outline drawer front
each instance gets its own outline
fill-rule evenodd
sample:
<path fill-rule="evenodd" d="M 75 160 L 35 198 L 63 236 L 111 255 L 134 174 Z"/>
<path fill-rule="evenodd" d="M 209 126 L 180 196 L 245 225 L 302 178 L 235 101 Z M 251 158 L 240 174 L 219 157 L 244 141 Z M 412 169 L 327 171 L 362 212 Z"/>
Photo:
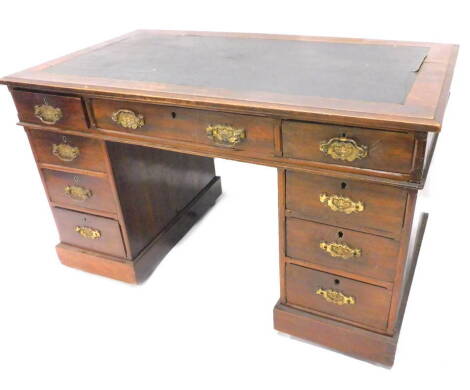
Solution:
<path fill-rule="evenodd" d="M 94 210 L 109 212 L 116 212 L 116 204 L 109 184 L 106 178 L 98 178 L 90 176 L 70 173 L 59 171 L 44 169 L 43 174 L 49 197 L 51 201 L 65 207 L 81 207 Z"/>
<path fill-rule="evenodd" d="M 335 269 L 341 270 L 385 281 L 393 282 L 395 276 L 396 264 L 399 248 L 399 242 L 391 239 L 359 232 L 342 228 L 338 228 L 295 218 L 286 218 L 286 253 L 289 257 L 306 261 Z"/>
<path fill-rule="evenodd" d="M 49 126 L 65 128 L 73 130 L 87 130 L 88 126 L 86 116 L 81 98 L 77 97 L 64 96 L 49 94 L 18 91 L 13 91 L 12 95 L 16 105 L 20 121 L 45 126 Z"/>
<path fill-rule="evenodd" d="M 92 139 L 83 137 L 72 136 L 38 130 L 29 130 L 29 136 L 30 142 L 39 163 L 51 164 L 61 166 L 100 172 L 106 172 L 105 155 L 102 141 Z"/>
<path fill-rule="evenodd" d="M 340 318 L 356 322 L 377 329 L 385 329 L 387 325 L 391 296 L 390 290 L 349 279 L 291 264 L 286 264 L 286 284 L 287 302 L 291 304 L 331 315 Z"/>
<path fill-rule="evenodd" d="M 53 208 L 53 212 L 59 232 L 61 242 L 86 249 L 119 257 L 125 257 L 125 251 L 122 237 L 120 227 L 117 221 L 110 219 L 63 209 L 59 208 Z"/>
<path fill-rule="evenodd" d="M 272 156 L 274 152 L 274 143 L 273 132 L 276 121 L 269 118 L 181 108 L 129 102 L 109 101 L 95 98 L 91 103 L 96 125 L 99 129 L 108 129 L 141 136 L 156 137 L 199 144 L 248 152 L 250 154 Z"/>
<path fill-rule="evenodd" d="M 362 182 L 344 179 L 333 178 L 292 171 L 286 171 L 286 208 L 319 222 L 342 227 L 389 236 L 396 236 L 401 232 L 406 204 L 407 194 L 405 190 L 390 186 Z"/>
<path fill-rule="evenodd" d="M 284 121 L 282 127 L 283 153 L 285 157 L 353 167 L 406 174 L 411 172 L 413 165 L 413 159 L 415 144 L 415 135 L 410 133 L 391 132 L 322 124 L 288 121 Z"/>

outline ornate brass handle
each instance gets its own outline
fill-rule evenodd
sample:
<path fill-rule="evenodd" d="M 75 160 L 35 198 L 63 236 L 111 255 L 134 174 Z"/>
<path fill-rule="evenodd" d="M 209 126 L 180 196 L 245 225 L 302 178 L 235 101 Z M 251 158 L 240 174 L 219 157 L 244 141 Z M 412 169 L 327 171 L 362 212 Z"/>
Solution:
<path fill-rule="evenodd" d="M 47 104 L 41 105 L 34 105 L 34 115 L 42 122 L 49 125 L 53 125 L 57 123 L 63 116 L 62 110 L 60 108 L 51 106 Z"/>
<path fill-rule="evenodd" d="M 246 133 L 244 129 L 240 128 L 235 128 L 231 126 L 225 125 L 211 125 L 206 128 L 206 132 L 207 136 L 217 144 L 223 146 L 234 146 L 242 142 L 246 137 Z"/>
<path fill-rule="evenodd" d="M 336 137 L 326 141 L 322 142 L 320 145 L 320 150 L 324 153 L 332 157 L 333 159 L 338 160 L 348 161 L 350 162 L 364 158 L 368 155 L 367 146 L 363 145 L 358 145 L 355 140 L 345 137 Z"/>
<path fill-rule="evenodd" d="M 133 111 L 126 109 L 120 109 L 112 114 L 111 119 L 115 122 L 122 127 L 134 130 L 141 127 L 145 125 L 144 117 L 142 114 L 138 114 Z"/>
<path fill-rule="evenodd" d="M 325 193 L 319 195 L 320 202 L 325 204 L 333 211 L 337 211 L 349 214 L 356 212 L 362 212 L 365 207 L 362 201 L 358 201 L 356 202 L 347 197 L 336 195 L 329 195 Z"/>
<path fill-rule="evenodd" d="M 89 227 L 81 226 L 75 226 L 75 231 L 81 235 L 83 237 L 87 239 L 93 239 L 91 240 L 99 239 L 101 236 L 101 232 L 98 230 L 93 229 Z"/>
<path fill-rule="evenodd" d="M 53 144 L 52 149 L 52 154 L 61 160 L 66 162 L 70 162 L 74 160 L 79 157 L 80 151 L 78 147 L 74 147 L 68 144 L 63 143 L 61 144 Z"/>
<path fill-rule="evenodd" d="M 325 289 L 319 288 L 316 290 L 316 294 L 321 296 L 328 302 L 333 303 L 337 305 L 344 305 L 349 304 L 354 305 L 356 302 L 355 298 L 351 296 L 347 296 L 342 293 L 342 292 L 330 289 Z"/>
<path fill-rule="evenodd" d="M 64 190 L 65 194 L 71 198 L 72 199 L 78 201 L 85 201 L 90 198 L 92 197 L 92 191 L 89 189 L 83 187 L 72 185 L 67 185 Z"/>
<path fill-rule="evenodd" d="M 325 242 L 321 242 L 319 247 L 333 257 L 338 257 L 344 259 L 349 259 L 353 257 L 361 257 L 361 249 L 353 248 L 349 247 L 346 243 L 339 243 L 333 242 L 329 243 Z"/>

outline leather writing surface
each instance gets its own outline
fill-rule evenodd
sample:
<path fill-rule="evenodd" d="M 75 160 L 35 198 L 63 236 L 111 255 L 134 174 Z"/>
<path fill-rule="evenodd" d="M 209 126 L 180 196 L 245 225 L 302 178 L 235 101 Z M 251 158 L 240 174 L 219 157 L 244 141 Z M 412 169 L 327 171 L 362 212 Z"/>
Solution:
<path fill-rule="evenodd" d="M 154 34 L 143 32 L 50 66 L 44 70 L 50 73 L 122 80 L 127 80 L 217 89 L 221 90 L 301 96 L 310 96 L 375 102 L 403 104 L 412 86 L 420 67 L 430 48 L 422 46 L 412 46 L 308 41 L 210 36 L 203 36 L 194 34 L 180 35 Z"/>

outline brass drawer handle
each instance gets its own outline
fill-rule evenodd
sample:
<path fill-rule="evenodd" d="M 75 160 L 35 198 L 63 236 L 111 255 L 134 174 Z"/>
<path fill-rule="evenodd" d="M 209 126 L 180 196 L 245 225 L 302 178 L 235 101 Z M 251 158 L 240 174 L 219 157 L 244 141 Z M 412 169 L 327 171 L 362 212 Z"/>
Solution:
<path fill-rule="evenodd" d="M 89 227 L 81 226 L 75 226 L 75 231 L 81 235 L 83 237 L 87 239 L 93 239 L 91 240 L 99 239 L 101 236 L 101 232 L 98 230 L 93 229 Z"/>
<path fill-rule="evenodd" d="M 349 247 L 346 243 L 339 243 L 333 242 L 329 243 L 325 242 L 321 242 L 319 247 L 333 257 L 338 257 L 344 259 L 349 259 L 353 257 L 361 257 L 361 249 Z"/>
<path fill-rule="evenodd" d="M 92 197 L 92 191 L 89 189 L 83 187 L 72 185 L 67 185 L 64 190 L 65 194 L 72 199 L 78 201 L 85 201 Z"/>
<path fill-rule="evenodd" d="M 80 156 L 80 151 L 78 147 L 74 147 L 68 144 L 63 143 L 61 144 L 53 144 L 52 149 L 52 154 L 61 160 L 65 162 L 69 162 L 73 161 Z"/>
<path fill-rule="evenodd" d="M 363 145 L 358 145 L 356 141 L 352 139 L 345 137 L 336 137 L 326 141 L 322 142 L 320 145 L 320 150 L 327 155 L 331 156 L 333 159 L 338 160 L 347 161 L 351 162 L 357 160 L 367 157 L 368 153 L 367 146 Z"/>
<path fill-rule="evenodd" d="M 138 114 L 131 110 L 125 109 L 120 109 L 112 114 L 111 119 L 115 122 L 122 127 L 134 130 L 141 127 L 145 125 L 144 117 L 142 114 Z"/>
<path fill-rule="evenodd" d="M 329 207 L 333 211 L 337 211 L 349 214 L 356 212 L 362 212 L 365 207 L 362 201 L 358 201 L 356 202 L 347 197 L 336 195 L 329 195 L 323 192 L 319 198 L 321 203 L 323 203 Z"/>
<path fill-rule="evenodd" d="M 316 294 L 321 296 L 328 302 L 333 303 L 337 305 L 344 305 L 349 304 L 354 305 L 356 302 L 355 298 L 351 296 L 347 296 L 342 293 L 342 292 L 330 289 L 325 289 L 319 288 L 316 290 Z"/>
<path fill-rule="evenodd" d="M 52 105 L 45 104 L 41 105 L 34 105 L 34 115 L 42 122 L 49 125 L 53 125 L 57 123 L 63 116 L 62 110 L 60 108 L 51 106 Z"/>
<path fill-rule="evenodd" d="M 209 139 L 213 140 L 217 144 L 223 146 L 234 146 L 242 142 L 246 137 L 246 131 L 241 128 L 235 128 L 231 126 L 225 125 L 211 125 L 206 128 L 206 133 Z"/>

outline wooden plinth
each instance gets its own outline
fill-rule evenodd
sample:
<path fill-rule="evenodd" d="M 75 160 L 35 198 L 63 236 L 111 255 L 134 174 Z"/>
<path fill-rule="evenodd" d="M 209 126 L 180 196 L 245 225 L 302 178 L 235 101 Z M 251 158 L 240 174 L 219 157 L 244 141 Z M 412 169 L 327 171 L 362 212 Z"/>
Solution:
<path fill-rule="evenodd" d="M 213 205 L 222 192 L 220 177 L 215 177 L 158 235 L 139 255 L 135 260 L 126 260 L 89 251 L 61 243 L 56 248 L 60 260 L 62 264 L 88 272 L 130 283 L 140 283 L 146 280 L 160 262 L 171 249 L 186 233 Z"/>
<path fill-rule="evenodd" d="M 393 336 L 381 334 L 309 313 L 288 306 L 278 302 L 274 309 L 274 328 L 281 332 L 310 341 L 357 358 L 386 366 L 393 366 L 400 331 L 421 245 L 426 225 L 428 214 L 422 214 L 409 252 L 406 282 L 403 289 L 398 322 Z"/>

